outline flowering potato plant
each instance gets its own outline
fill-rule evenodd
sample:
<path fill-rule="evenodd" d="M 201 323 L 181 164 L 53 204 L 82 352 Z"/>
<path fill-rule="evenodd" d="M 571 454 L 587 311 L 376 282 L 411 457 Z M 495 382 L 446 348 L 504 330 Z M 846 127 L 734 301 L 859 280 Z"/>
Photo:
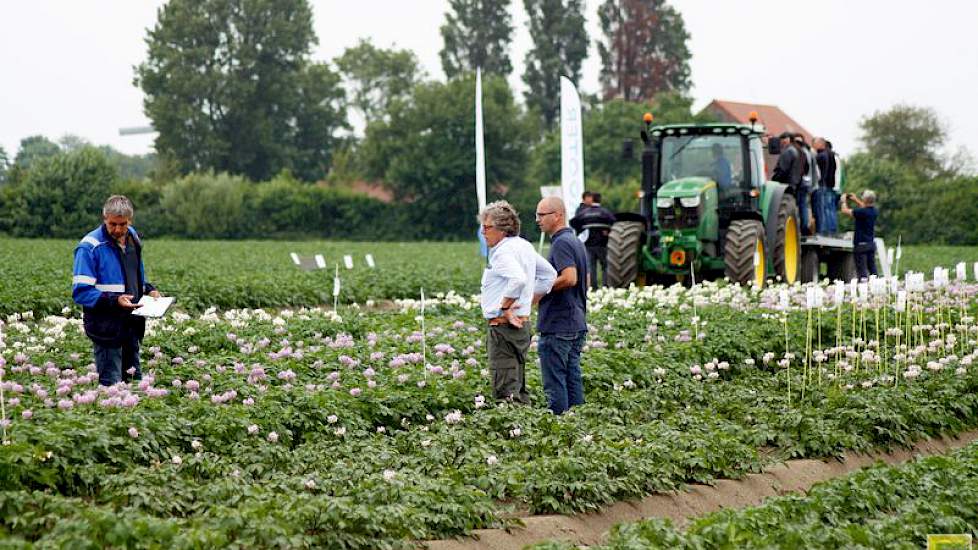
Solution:
<path fill-rule="evenodd" d="M 484 346 L 485 330 L 476 300 L 452 292 L 437 294 L 425 305 L 423 334 L 419 302 L 399 299 L 394 310 L 381 312 L 350 306 L 339 309 L 205 309 L 150 322 L 143 347 L 143 380 L 99 388 L 88 342 L 73 311 L 61 315 L 9 314 L 0 328 L 4 444 L 0 448 L 0 532 L 12 540 L 49 545 L 208 547 L 212 546 L 389 548 L 511 523 L 517 514 L 590 510 L 613 501 L 761 470 L 766 462 L 794 456 L 825 456 L 880 446 L 907 444 L 921 437 L 958 432 L 978 425 L 974 286 L 964 282 L 920 283 L 914 281 L 841 289 L 836 285 L 755 289 L 709 283 L 691 289 L 654 287 L 595 292 L 589 305 L 590 328 L 583 363 L 587 403 L 560 417 L 548 412 L 532 350 L 528 378 L 534 406 L 493 403 Z M 825 296 L 819 307 L 806 300 L 816 290 Z"/>

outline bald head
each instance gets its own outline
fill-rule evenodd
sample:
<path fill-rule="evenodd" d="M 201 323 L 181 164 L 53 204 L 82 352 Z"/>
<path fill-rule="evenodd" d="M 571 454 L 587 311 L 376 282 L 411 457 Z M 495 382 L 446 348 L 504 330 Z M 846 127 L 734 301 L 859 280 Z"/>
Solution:
<path fill-rule="evenodd" d="M 562 199 L 555 197 L 545 197 L 538 203 L 536 211 L 536 220 L 541 230 L 550 235 L 566 226 L 566 210 Z"/>

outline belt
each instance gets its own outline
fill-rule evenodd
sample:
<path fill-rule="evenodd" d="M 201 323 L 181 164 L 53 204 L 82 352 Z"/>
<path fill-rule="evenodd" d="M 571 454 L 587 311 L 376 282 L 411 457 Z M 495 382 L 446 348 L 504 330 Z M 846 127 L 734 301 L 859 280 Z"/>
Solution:
<path fill-rule="evenodd" d="M 487 320 L 489 325 L 492 326 L 507 325 L 510 323 L 505 317 L 501 316 L 499 317 L 491 318 Z M 517 317 L 524 322 L 526 322 L 529 320 L 529 316 L 521 316 Z"/>

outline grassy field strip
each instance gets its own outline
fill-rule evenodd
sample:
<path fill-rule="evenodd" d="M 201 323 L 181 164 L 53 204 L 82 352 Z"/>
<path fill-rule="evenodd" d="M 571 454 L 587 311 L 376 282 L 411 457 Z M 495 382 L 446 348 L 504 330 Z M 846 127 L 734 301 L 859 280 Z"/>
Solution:
<path fill-rule="evenodd" d="M 558 540 L 580 545 L 596 545 L 605 543 L 610 529 L 616 524 L 654 517 L 670 519 L 677 528 L 682 528 L 698 517 L 723 509 L 756 506 L 768 498 L 794 492 L 805 492 L 817 483 L 844 476 L 880 461 L 889 465 L 901 464 L 919 457 L 933 456 L 964 447 L 978 439 L 978 429 L 962 433 L 955 439 L 946 438 L 921 441 L 909 449 L 898 449 L 873 453 L 850 453 L 844 461 L 803 459 L 790 460 L 773 466 L 758 474 L 750 474 L 739 480 L 720 479 L 713 485 L 689 484 L 686 491 L 652 495 L 637 501 L 624 501 L 607 506 L 597 513 L 566 515 L 543 515 L 523 518 L 524 527 L 512 529 L 485 529 L 472 531 L 475 538 L 432 541 L 424 542 L 430 550 L 519 550 L 530 544 L 551 540 Z"/>

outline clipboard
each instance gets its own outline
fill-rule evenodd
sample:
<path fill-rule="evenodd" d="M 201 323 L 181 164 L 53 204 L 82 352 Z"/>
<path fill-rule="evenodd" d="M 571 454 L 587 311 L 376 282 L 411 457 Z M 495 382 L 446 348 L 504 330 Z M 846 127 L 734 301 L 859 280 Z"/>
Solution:
<path fill-rule="evenodd" d="M 154 298 L 148 295 L 144 295 L 138 302 L 142 307 L 133 310 L 131 314 L 149 318 L 158 318 L 162 317 L 173 303 L 175 299 L 174 297 L 168 297 Z"/>

